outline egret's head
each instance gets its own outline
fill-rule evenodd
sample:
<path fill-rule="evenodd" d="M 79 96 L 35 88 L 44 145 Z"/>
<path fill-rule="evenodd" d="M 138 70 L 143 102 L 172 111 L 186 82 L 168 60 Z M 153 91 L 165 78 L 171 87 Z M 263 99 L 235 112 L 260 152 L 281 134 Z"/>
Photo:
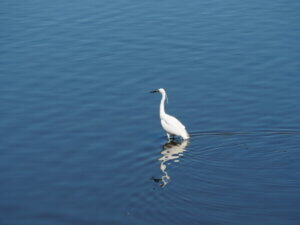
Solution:
<path fill-rule="evenodd" d="M 149 92 L 152 93 L 158 92 L 162 94 L 166 94 L 165 90 L 162 88 L 155 90 Z"/>
<path fill-rule="evenodd" d="M 161 88 L 156 90 L 150 91 L 150 93 L 154 93 L 158 92 L 161 93 L 163 98 L 166 97 L 167 101 L 168 104 L 168 98 L 166 92 L 163 88 Z"/>

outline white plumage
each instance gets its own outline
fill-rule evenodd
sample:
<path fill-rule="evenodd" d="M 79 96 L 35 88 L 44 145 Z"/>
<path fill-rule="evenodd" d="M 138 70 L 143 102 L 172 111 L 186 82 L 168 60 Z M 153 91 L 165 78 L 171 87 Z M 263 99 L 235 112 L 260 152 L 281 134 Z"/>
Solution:
<path fill-rule="evenodd" d="M 179 120 L 172 116 L 165 113 L 164 104 L 165 106 L 166 95 L 166 91 L 162 88 L 160 88 L 160 89 L 152 91 L 151 92 L 151 93 L 158 92 L 162 94 L 162 98 L 160 104 L 160 116 L 161 124 L 163 128 L 166 132 L 169 140 L 171 136 L 179 136 L 183 138 L 185 140 L 189 139 L 189 135 L 187 132 L 185 127 Z"/>

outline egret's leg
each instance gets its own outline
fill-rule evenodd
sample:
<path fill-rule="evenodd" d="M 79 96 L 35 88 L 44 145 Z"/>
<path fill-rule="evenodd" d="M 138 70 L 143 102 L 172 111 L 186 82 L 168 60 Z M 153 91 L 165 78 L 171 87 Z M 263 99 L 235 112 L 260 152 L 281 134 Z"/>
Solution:
<path fill-rule="evenodd" d="M 170 141 L 170 135 L 171 134 L 167 133 L 168 141 Z"/>

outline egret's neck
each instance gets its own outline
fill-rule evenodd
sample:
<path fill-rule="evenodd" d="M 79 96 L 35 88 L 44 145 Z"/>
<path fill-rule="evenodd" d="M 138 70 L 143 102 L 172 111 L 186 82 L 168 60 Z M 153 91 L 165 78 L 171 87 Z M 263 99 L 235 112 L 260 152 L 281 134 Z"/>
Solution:
<path fill-rule="evenodd" d="M 165 109 L 164 105 L 165 107 L 166 94 L 164 93 L 162 93 L 162 96 L 160 104 L 160 116 L 161 118 L 164 114 L 165 116 Z"/>

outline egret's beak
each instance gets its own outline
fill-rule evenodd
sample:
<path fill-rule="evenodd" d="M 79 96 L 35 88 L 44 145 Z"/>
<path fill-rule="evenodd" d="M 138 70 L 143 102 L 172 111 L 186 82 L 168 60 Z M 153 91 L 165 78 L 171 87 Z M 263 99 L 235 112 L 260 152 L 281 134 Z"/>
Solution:
<path fill-rule="evenodd" d="M 152 90 L 154 91 L 150 91 L 150 93 L 160 92 L 157 90 Z"/>

